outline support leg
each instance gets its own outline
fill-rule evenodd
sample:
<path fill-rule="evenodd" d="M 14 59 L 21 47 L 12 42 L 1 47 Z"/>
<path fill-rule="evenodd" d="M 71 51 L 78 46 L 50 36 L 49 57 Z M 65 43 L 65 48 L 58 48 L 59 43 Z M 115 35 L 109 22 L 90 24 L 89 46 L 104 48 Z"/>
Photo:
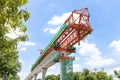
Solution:
<path fill-rule="evenodd" d="M 30 80 L 33 80 L 33 76 L 31 76 Z"/>
<path fill-rule="evenodd" d="M 45 76 L 46 74 L 47 68 L 43 68 L 42 71 L 42 80 L 45 80 Z"/>
<path fill-rule="evenodd" d="M 64 60 L 60 60 L 60 80 L 73 80 L 73 60 L 68 60 L 62 59 Z"/>
<path fill-rule="evenodd" d="M 60 80 L 62 80 L 62 60 L 60 60 Z"/>
<path fill-rule="evenodd" d="M 34 80 L 37 80 L 37 75 L 39 74 L 34 74 Z"/>

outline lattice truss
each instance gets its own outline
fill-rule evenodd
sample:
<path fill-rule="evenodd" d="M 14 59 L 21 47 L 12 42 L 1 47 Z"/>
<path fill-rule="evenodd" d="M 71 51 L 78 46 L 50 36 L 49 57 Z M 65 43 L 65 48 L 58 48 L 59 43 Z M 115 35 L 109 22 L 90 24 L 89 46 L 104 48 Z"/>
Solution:
<path fill-rule="evenodd" d="M 92 31 L 91 26 L 89 22 L 89 17 L 90 15 L 88 11 L 88 8 L 83 8 L 85 9 L 75 10 L 74 10 L 67 20 L 66 20 L 64 24 L 67 24 L 68 25 L 66 29 L 64 31 L 56 41 L 57 46 L 58 45 L 60 45 L 61 49 L 62 48 L 68 49 L 67 48 L 72 46 L 73 45 L 74 45 L 77 41 L 80 45 L 79 41 L 80 43 L 80 39 L 81 41 L 86 35 L 91 33 Z"/>

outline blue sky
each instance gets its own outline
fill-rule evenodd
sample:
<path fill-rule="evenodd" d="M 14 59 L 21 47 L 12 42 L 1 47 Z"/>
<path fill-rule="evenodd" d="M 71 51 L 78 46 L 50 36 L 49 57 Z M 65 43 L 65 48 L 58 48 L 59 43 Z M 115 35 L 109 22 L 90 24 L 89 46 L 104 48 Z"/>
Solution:
<path fill-rule="evenodd" d="M 19 74 L 22 80 L 30 73 L 30 69 L 32 65 L 36 60 L 40 54 L 39 53 L 38 49 L 44 49 L 52 38 L 54 37 L 55 33 L 59 28 L 59 26 L 63 24 L 66 19 L 67 16 L 69 16 L 70 12 L 74 10 L 75 9 L 79 9 L 87 7 L 89 8 L 90 16 L 90 22 L 92 27 L 94 31 L 86 38 L 84 42 L 83 43 L 82 41 L 80 46 L 76 45 L 77 51 L 72 55 L 76 57 L 76 59 L 74 62 L 74 71 L 80 71 L 84 68 L 88 68 L 89 67 L 91 69 L 118 64 L 119 64 L 120 58 L 119 60 L 120 54 L 120 35 L 119 37 L 120 31 L 120 1 L 118 0 L 79 0 L 75 1 L 71 0 L 67 1 L 63 0 L 52 0 L 54 1 L 48 0 L 29 0 L 29 3 L 25 6 L 31 14 L 31 15 L 30 19 L 26 22 L 26 24 L 28 28 L 27 33 L 29 37 L 29 41 L 23 42 L 25 43 L 20 43 L 18 47 L 20 60 L 22 63 L 22 70 Z M 47 74 L 51 74 L 55 73 L 58 74 L 59 70 L 57 67 L 59 67 L 59 64 L 55 64 L 57 65 L 51 67 L 48 71 Z M 120 67 L 116 66 L 118 67 L 113 67 L 117 69 Z M 110 72 L 113 69 L 109 69 Z"/>

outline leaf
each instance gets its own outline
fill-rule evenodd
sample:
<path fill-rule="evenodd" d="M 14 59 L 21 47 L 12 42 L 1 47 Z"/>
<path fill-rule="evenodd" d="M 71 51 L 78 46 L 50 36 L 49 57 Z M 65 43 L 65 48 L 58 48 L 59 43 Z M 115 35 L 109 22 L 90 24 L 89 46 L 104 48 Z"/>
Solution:
<path fill-rule="evenodd" d="M 20 41 L 24 41 L 28 40 L 28 36 L 25 33 L 27 29 L 27 27 L 25 25 L 25 21 L 29 20 L 30 14 L 25 8 L 25 10 L 20 8 L 29 2 L 27 1 L 29 0 L 0 0 L 0 76 L 2 77 L 6 75 L 8 76 L 17 74 L 21 69 L 21 63 L 19 62 L 19 58 L 18 53 L 17 46 Z M 11 30 L 11 28 L 14 32 L 14 30 L 19 29 L 20 29 L 21 32 L 25 34 L 23 35 L 17 35 L 19 36 L 15 39 L 12 39 L 6 36 L 6 34 L 8 34 Z"/>

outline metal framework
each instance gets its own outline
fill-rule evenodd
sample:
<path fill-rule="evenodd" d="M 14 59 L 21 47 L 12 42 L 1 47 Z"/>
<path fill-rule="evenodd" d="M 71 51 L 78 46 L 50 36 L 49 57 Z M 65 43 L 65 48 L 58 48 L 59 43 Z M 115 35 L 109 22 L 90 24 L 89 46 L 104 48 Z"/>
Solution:
<path fill-rule="evenodd" d="M 68 25 L 67 28 L 66 28 L 55 42 L 56 44 L 61 46 L 61 48 L 63 48 L 67 49 L 68 47 L 72 47 L 77 41 L 79 45 L 81 39 L 82 40 L 86 35 L 91 33 L 92 31 L 91 26 L 89 22 L 89 17 L 90 15 L 88 11 L 88 8 L 83 8 L 85 9 L 78 10 L 74 10 L 67 20 L 66 20 L 64 24 L 67 24 Z"/>
<path fill-rule="evenodd" d="M 80 45 L 80 41 L 85 38 L 85 36 L 89 34 L 93 31 L 89 22 L 89 19 L 90 15 L 88 9 L 89 8 L 85 8 L 78 10 L 74 10 L 65 22 L 61 27 L 60 29 L 55 36 L 48 45 L 45 49 L 41 55 L 33 65 L 31 70 L 33 70 L 45 57 L 46 56 L 53 50 L 57 50 L 71 53 L 75 52 L 75 47 L 74 49 L 73 45 L 78 42 L 79 46 Z M 60 57 L 61 59 L 64 57 Z"/>

